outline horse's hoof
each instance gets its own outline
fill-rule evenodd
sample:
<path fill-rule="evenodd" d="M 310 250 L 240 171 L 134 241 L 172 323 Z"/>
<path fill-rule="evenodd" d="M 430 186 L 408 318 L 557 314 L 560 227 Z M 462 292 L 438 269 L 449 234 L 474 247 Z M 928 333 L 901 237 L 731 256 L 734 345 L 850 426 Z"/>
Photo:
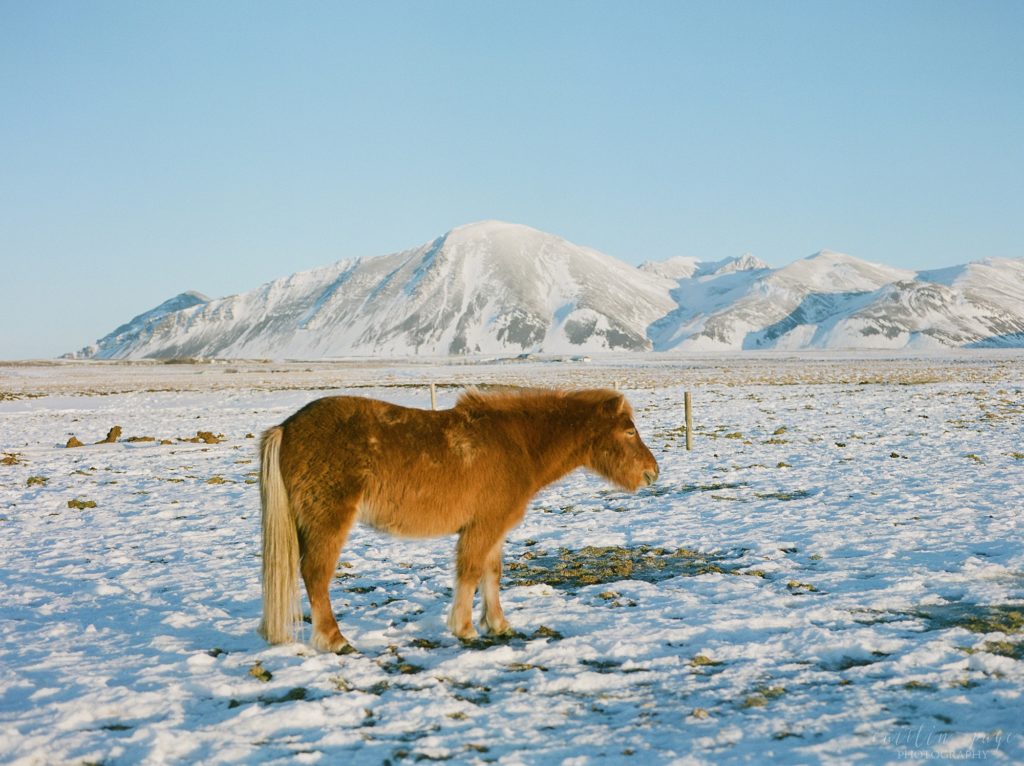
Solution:
<path fill-rule="evenodd" d="M 478 633 L 473 624 L 471 617 L 463 622 L 455 618 L 454 610 L 449 615 L 447 622 L 447 626 L 450 632 L 457 638 L 464 640 L 471 640 L 478 637 Z"/>
<path fill-rule="evenodd" d="M 481 622 L 481 627 L 487 635 L 497 637 L 506 637 L 514 635 L 515 631 L 511 627 L 507 620 L 503 620 L 496 625 L 492 625 L 485 620 Z"/>
<path fill-rule="evenodd" d="M 457 638 L 464 641 L 470 641 L 479 637 L 478 632 L 471 622 L 459 628 L 452 626 L 451 629 L 452 634 Z"/>
<path fill-rule="evenodd" d="M 341 654 L 347 654 L 356 651 L 347 640 L 340 632 L 336 632 L 336 635 L 329 637 L 314 633 L 310 642 L 314 648 L 322 652 Z"/>

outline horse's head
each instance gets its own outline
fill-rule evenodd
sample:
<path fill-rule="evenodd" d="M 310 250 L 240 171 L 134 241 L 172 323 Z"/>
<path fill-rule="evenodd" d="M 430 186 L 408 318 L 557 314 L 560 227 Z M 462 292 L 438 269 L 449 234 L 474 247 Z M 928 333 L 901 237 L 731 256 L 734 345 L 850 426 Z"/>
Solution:
<path fill-rule="evenodd" d="M 640 437 L 633 419 L 632 409 L 622 394 L 614 391 L 593 392 L 596 400 L 596 412 L 594 416 L 589 458 L 587 466 L 618 486 L 628 491 L 635 491 L 641 487 L 653 484 L 659 473 L 659 467 L 653 455 Z"/>

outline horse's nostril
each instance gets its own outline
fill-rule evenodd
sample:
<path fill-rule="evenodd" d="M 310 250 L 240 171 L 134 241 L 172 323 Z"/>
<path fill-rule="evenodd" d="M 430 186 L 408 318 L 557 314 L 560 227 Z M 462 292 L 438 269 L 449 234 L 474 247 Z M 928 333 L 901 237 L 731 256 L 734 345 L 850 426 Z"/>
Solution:
<path fill-rule="evenodd" d="M 652 485 L 658 477 L 659 473 L 657 470 L 652 471 L 648 470 L 643 472 L 643 476 L 648 486 Z"/>

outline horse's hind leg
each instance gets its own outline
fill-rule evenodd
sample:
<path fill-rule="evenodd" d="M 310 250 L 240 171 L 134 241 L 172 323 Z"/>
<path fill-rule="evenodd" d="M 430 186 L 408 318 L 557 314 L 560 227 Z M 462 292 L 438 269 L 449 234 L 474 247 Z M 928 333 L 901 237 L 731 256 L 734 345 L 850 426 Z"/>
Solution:
<path fill-rule="evenodd" d="M 330 602 L 329 587 L 336 569 L 339 554 L 357 513 L 354 506 L 326 518 L 313 518 L 300 525 L 300 569 L 305 585 L 311 608 L 312 626 L 312 646 L 320 651 L 337 652 L 344 650 L 350 644 L 340 631 Z"/>
<path fill-rule="evenodd" d="M 487 633 L 494 635 L 509 635 L 512 631 L 503 613 L 499 597 L 499 589 L 502 567 L 503 540 L 499 540 L 492 548 L 484 562 L 480 588 L 482 597 L 481 626 Z"/>

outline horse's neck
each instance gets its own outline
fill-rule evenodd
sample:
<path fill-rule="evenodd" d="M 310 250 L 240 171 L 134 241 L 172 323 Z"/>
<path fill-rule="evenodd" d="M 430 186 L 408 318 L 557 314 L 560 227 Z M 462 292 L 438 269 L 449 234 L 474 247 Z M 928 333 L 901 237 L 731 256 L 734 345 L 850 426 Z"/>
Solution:
<path fill-rule="evenodd" d="M 526 411 L 515 418 L 515 425 L 522 435 L 523 443 L 533 463 L 535 491 L 561 478 L 585 462 L 586 448 L 582 435 L 585 418 L 566 417 L 566 413 L 544 409 L 539 411 Z"/>

